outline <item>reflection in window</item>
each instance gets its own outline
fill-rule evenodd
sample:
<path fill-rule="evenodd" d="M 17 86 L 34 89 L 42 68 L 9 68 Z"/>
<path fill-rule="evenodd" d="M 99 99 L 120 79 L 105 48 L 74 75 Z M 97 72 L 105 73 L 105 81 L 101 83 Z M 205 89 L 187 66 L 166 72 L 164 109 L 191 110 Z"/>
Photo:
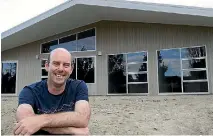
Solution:
<path fill-rule="evenodd" d="M 16 86 L 17 74 L 17 63 L 15 62 L 2 62 L 2 72 L 1 87 L 1 93 L 4 94 L 15 94 L 16 90 Z"/>
<path fill-rule="evenodd" d="M 183 80 L 198 80 L 207 79 L 207 75 L 205 70 L 201 71 L 194 71 L 184 70 L 183 73 Z"/>
<path fill-rule="evenodd" d="M 46 69 L 42 69 L 42 76 L 48 76 L 48 71 L 47 73 Z"/>
<path fill-rule="evenodd" d="M 120 54 L 116 55 L 109 55 L 108 58 L 108 85 L 109 93 L 124 93 L 128 92 L 126 90 L 126 56 L 123 54 Z"/>
<path fill-rule="evenodd" d="M 178 49 L 172 49 L 170 50 L 162 50 L 157 52 L 158 54 L 158 69 L 159 87 L 159 91 L 160 93 L 165 92 L 169 93 L 174 92 L 182 92 L 181 87 L 181 78 L 180 61 L 180 50 Z"/>
<path fill-rule="evenodd" d="M 58 47 L 57 44 L 58 46 L 58 40 L 53 40 L 55 41 L 52 41 L 45 43 L 41 45 L 41 53 L 50 53 L 50 52 Z"/>
<path fill-rule="evenodd" d="M 205 46 L 201 47 L 196 47 L 177 49 L 161 50 L 157 52 L 158 58 L 158 68 L 159 88 L 159 92 L 161 93 L 166 92 L 164 93 L 178 92 L 182 93 L 187 92 L 208 92 L 208 81 L 206 63 L 206 53 Z"/>
<path fill-rule="evenodd" d="M 128 93 L 148 93 L 148 84 L 128 84 Z"/>
<path fill-rule="evenodd" d="M 146 62 L 147 60 L 147 53 L 145 52 L 138 52 L 134 53 L 128 53 L 127 56 L 127 62 L 130 63 L 135 63 Z"/>
<path fill-rule="evenodd" d="M 45 67 L 45 64 L 47 60 L 41 60 L 41 67 Z"/>
<path fill-rule="evenodd" d="M 205 57 L 206 55 L 206 53 L 205 46 L 201 46 L 203 47 L 199 47 L 187 48 L 182 48 L 181 51 L 181 57 L 184 58 L 194 58 Z"/>
<path fill-rule="evenodd" d="M 108 58 L 108 80 L 109 86 L 108 84 L 109 91 L 108 91 L 110 94 L 115 93 L 115 94 L 124 93 L 148 93 L 147 67 L 147 53 L 145 52 L 137 52 L 133 53 L 121 54 L 113 55 L 109 55 Z"/>
<path fill-rule="evenodd" d="M 147 63 L 141 63 L 137 64 L 128 64 L 128 72 L 136 72 L 147 71 Z"/>
<path fill-rule="evenodd" d="M 198 92 L 208 92 L 208 82 L 184 82 L 183 85 L 183 91 L 186 92 L 191 92 L 189 93 Z"/>
<path fill-rule="evenodd" d="M 73 59 L 72 64 L 72 68 L 73 68 L 72 72 L 70 76 L 70 78 L 75 79 L 76 79 L 76 59 L 77 58 Z"/>
<path fill-rule="evenodd" d="M 128 53 L 127 56 L 128 80 L 128 93 L 148 93 L 148 88 L 147 73 L 147 52 L 134 52 L 132 53 Z"/>
<path fill-rule="evenodd" d="M 77 38 L 77 50 L 80 51 L 95 50 L 95 29 L 91 29 L 83 32 L 78 33 Z"/>
<path fill-rule="evenodd" d="M 95 73 L 94 62 L 94 57 L 89 57 L 91 58 L 77 58 L 77 79 L 85 81 L 87 83 L 94 83 L 95 81 L 95 76 L 94 78 Z"/>
<path fill-rule="evenodd" d="M 73 35 L 61 38 L 60 40 L 59 38 L 59 43 L 58 47 L 67 49 L 68 51 L 72 52 L 73 51 L 77 51 L 77 46 L 76 35 L 77 34 Z"/>
<path fill-rule="evenodd" d="M 147 82 L 147 74 L 129 74 L 128 77 L 128 82 Z"/>
<path fill-rule="evenodd" d="M 192 59 L 188 60 L 182 60 L 182 67 L 183 69 L 198 68 L 206 68 L 206 64 L 205 59 Z"/>
<path fill-rule="evenodd" d="M 41 46 L 41 53 L 49 53 L 53 50 L 57 48 L 64 48 L 71 52 L 80 51 L 95 51 L 96 47 L 95 48 L 96 40 L 95 28 L 88 30 L 64 37 L 60 38 L 61 39 L 56 39 L 52 41 L 45 43 L 44 42 Z"/>

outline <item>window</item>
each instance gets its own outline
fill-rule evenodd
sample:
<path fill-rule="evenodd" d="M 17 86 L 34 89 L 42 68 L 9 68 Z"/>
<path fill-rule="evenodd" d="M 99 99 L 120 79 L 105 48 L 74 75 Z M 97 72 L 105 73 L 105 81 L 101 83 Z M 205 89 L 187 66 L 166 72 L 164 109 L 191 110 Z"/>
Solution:
<path fill-rule="evenodd" d="M 207 73 L 206 56 L 206 52 L 205 45 L 201 47 L 180 48 L 174 49 L 166 49 L 158 51 L 157 50 L 158 62 L 158 72 L 159 88 L 159 92 L 162 93 L 191 93 L 204 92 L 208 92 L 208 82 Z"/>
<path fill-rule="evenodd" d="M 42 60 L 41 61 L 41 79 L 43 80 L 47 79 L 48 75 L 48 73 L 45 68 L 45 64 L 47 60 L 48 59 L 44 59 Z"/>
<path fill-rule="evenodd" d="M 126 55 L 124 54 L 118 54 L 116 55 L 109 55 L 108 58 L 108 83 L 109 93 L 127 93 L 126 85 L 127 81 L 126 76 Z"/>
<path fill-rule="evenodd" d="M 61 48 L 64 48 L 71 52 L 77 51 L 77 47 L 76 34 L 69 36 L 59 39 L 59 45 L 57 45 Z"/>
<path fill-rule="evenodd" d="M 70 78 L 75 79 L 76 79 L 76 58 L 74 58 L 72 62 L 72 64 L 73 70 L 71 76 L 70 74 Z"/>
<path fill-rule="evenodd" d="M 71 76 L 70 74 L 70 78 L 75 79 L 83 80 L 84 82 L 89 83 L 95 83 L 95 57 L 84 57 L 80 58 L 74 58 L 72 62 L 72 64 L 73 70 Z M 46 60 L 42 60 L 41 63 L 42 68 L 41 69 L 41 74 L 42 72 L 41 79 L 43 80 L 47 79 L 48 73 L 45 69 L 45 65 L 44 65 Z"/>
<path fill-rule="evenodd" d="M 48 76 L 48 71 L 47 73 L 46 69 L 42 69 L 42 76 Z"/>
<path fill-rule="evenodd" d="M 111 94 L 118 94 L 125 93 L 123 94 L 138 93 L 148 93 L 148 79 L 147 56 L 147 52 L 137 52 L 133 53 L 127 53 L 112 55 L 108 55 L 108 93 Z"/>
<path fill-rule="evenodd" d="M 174 93 L 182 92 L 181 89 L 181 66 L 180 53 L 180 49 L 171 49 L 169 50 L 164 50 L 158 51 L 158 70 L 159 88 L 159 92 L 162 93 L 168 92 L 169 93 Z"/>
<path fill-rule="evenodd" d="M 88 50 L 93 51 L 95 50 L 95 38 L 96 40 L 95 33 L 95 29 L 91 29 L 83 32 L 78 33 L 77 36 L 77 50 L 80 51 L 90 51 Z"/>
<path fill-rule="evenodd" d="M 58 40 L 53 40 L 55 41 L 52 41 L 45 43 L 41 45 L 41 53 L 49 53 L 53 50 L 57 48 Z"/>
<path fill-rule="evenodd" d="M 2 77 L 1 92 L 3 94 L 16 94 L 16 88 L 17 72 L 17 62 L 15 61 L 10 61 L 6 62 L 7 61 L 3 62 L 2 63 Z"/>
<path fill-rule="evenodd" d="M 68 50 L 70 52 L 74 52 L 91 51 L 95 51 L 96 49 L 96 39 L 95 28 L 93 28 L 91 29 L 77 33 L 78 34 L 73 34 L 68 36 L 57 39 L 54 40 L 46 43 L 41 44 L 41 53 L 49 53 L 53 50 L 57 48 L 64 48 Z"/>
<path fill-rule="evenodd" d="M 147 68 L 147 53 L 145 52 L 140 52 L 138 53 L 131 53 L 127 54 L 127 64 L 128 70 L 127 68 L 128 78 L 128 93 L 148 93 L 148 89 Z"/>
<path fill-rule="evenodd" d="M 82 57 L 80 58 L 74 58 L 73 63 L 73 68 L 74 68 L 72 73 L 70 77 L 71 78 L 75 79 L 82 80 L 87 83 L 95 83 L 95 57 Z"/>
<path fill-rule="evenodd" d="M 95 83 L 95 76 L 94 78 L 95 72 L 94 64 L 95 60 L 94 62 L 94 57 L 90 57 L 86 58 L 77 58 L 77 79 L 82 80 L 83 80 L 87 83 Z"/>

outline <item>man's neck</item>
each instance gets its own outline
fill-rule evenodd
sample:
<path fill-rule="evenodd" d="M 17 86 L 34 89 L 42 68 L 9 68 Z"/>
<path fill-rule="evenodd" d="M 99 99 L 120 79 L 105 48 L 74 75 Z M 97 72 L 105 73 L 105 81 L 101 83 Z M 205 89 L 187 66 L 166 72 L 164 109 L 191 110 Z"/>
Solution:
<path fill-rule="evenodd" d="M 58 86 L 53 84 L 54 83 L 50 83 L 49 81 L 47 82 L 48 90 L 49 92 L 54 95 L 58 95 L 64 92 L 65 88 L 65 85 L 67 84 L 61 85 L 59 86 L 58 84 Z"/>

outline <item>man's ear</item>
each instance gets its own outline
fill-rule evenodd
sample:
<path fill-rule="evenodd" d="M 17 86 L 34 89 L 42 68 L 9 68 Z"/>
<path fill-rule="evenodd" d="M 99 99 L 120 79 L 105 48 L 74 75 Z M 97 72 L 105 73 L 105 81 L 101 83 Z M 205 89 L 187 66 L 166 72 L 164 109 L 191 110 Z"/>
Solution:
<path fill-rule="evenodd" d="M 71 67 L 70 74 L 72 74 L 74 67 L 71 63 Z"/>
<path fill-rule="evenodd" d="M 49 64 L 48 59 L 45 63 L 45 69 L 48 73 L 49 69 Z"/>

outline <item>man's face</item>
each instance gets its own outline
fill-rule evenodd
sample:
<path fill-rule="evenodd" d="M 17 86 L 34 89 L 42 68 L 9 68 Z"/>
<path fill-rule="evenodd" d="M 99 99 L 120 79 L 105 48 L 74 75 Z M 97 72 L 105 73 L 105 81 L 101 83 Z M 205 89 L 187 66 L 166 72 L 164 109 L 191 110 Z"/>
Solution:
<path fill-rule="evenodd" d="M 71 56 L 66 53 L 62 52 L 53 52 L 55 53 L 51 55 L 49 65 L 47 62 L 46 65 L 46 69 L 48 72 L 48 77 L 50 81 L 56 85 L 60 85 L 58 86 L 65 84 L 66 81 L 69 77 L 72 72 L 71 61 Z"/>

